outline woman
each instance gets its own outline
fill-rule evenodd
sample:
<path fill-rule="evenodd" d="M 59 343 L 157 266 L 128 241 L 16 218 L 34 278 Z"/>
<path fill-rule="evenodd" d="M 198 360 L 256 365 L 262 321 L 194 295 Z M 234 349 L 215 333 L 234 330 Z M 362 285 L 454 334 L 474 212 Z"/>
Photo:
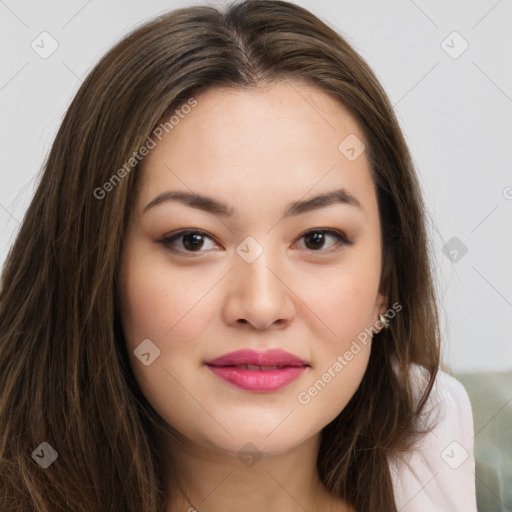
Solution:
<path fill-rule="evenodd" d="M 50 153 L 40 183 L 4 267 L 0 299 L 1 479 L 2 510 L 81 511 L 277 510 L 400 511 L 475 510 L 471 410 L 464 388 L 439 368 L 439 329 L 426 232 L 426 214 L 412 161 L 388 99 L 371 70 L 343 38 L 304 8 L 282 1 L 250 0 L 230 5 L 225 11 L 203 6 L 173 11 L 141 26 L 109 51 L 88 76 L 69 108 Z"/>

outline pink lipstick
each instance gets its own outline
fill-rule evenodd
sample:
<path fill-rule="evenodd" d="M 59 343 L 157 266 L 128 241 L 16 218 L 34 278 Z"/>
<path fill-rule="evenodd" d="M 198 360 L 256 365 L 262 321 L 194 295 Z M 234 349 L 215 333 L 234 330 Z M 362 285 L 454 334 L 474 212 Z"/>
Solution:
<path fill-rule="evenodd" d="M 280 349 L 271 349 L 264 352 L 259 352 L 252 350 L 241 350 L 229 353 L 214 359 L 204 362 L 211 371 L 224 380 L 242 389 L 255 392 L 266 392 L 275 391 L 284 387 L 298 378 L 310 365 L 300 358 Z"/>

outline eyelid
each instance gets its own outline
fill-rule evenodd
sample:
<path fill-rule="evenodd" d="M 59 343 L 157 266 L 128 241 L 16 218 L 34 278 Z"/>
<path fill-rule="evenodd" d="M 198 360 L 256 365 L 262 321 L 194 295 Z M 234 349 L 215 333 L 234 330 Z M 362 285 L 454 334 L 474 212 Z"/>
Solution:
<path fill-rule="evenodd" d="M 205 231 L 195 228 L 183 228 L 166 236 L 156 242 L 161 244 L 165 247 L 172 252 L 179 254 L 185 254 L 189 256 L 199 255 L 206 251 L 188 251 L 181 249 L 174 248 L 170 244 L 182 236 L 186 234 L 197 234 L 211 239 L 217 244 L 215 237 Z"/>
<path fill-rule="evenodd" d="M 337 243 L 333 245 L 332 249 L 317 250 L 317 251 L 305 248 L 304 250 L 308 251 L 308 253 L 320 256 L 323 255 L 328 255 L 339 250 L 346 245 L 352 245 L 355 243 L 347 237 L 344 231 L 332 228 L 310 228 L 301 233 L 296 240 L 301 240 L 306 234 L 311 233 L 321 233 L 325 234 L 330 235 L 337 239 Z"/>
<path fill-rule="evenodd" d="M 185 234 L 197 234 L 212 240 L 217 244 L 215 237 L 205 231 L 195 228 L 183 228 L 157 241 L 157 243 L 161 244 L 168 250 L 174 253 L 192 257 L 199 256 L 208 251 L 189 251 L 172 247 L 171 243 L 178 239 Z M 299 240 L 309 233 L 321 233 L 334 236 L 339 241 L 331 249 L 319 250 L 303 249 L 310 253 L 319 256 L 333 253 L 338 251 L 342 247 L 346 245 L 350 246 L 354 244 L 343 231 L 332 228 L 310 228 L 301 233 L 296 240 Z"/>

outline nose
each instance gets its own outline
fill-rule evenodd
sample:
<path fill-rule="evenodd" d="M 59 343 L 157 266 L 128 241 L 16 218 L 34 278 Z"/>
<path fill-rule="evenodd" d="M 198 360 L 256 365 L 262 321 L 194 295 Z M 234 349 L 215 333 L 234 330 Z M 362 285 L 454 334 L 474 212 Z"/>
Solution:
<path fill-rule="evenodd" d="M 239 257 L 235 263 L 235 267 L 230 273 L 226 301 L 224 309 L 224 321 L 230 325 L 246 325 L 259 330 L 268 329 L 272 327 L 281 329 L 290 324 L 296 313 L 293 299 L 294 295 L 292 291 L 293 283 L 288 283 L 284 272 L 277 262 L 275 258 L 270 258 L 266 250 L 257 259 L 249 263 Z"/>

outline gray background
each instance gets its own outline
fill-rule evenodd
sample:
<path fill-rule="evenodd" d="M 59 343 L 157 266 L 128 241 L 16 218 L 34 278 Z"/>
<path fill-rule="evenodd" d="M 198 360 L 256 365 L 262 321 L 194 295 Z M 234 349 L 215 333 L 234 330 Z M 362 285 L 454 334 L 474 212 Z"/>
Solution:
<path fill-rule="evenodd" d="M 444 342 L 444 360 L 456 371 L 512 369 L 512 172 L 510 155 L 512 100 L 512 39 L 509 34 L 512 18 L 512 0 L 434 2 L 403 0 L 389 2 L 346 0 L 302 0 L 294 2 L 307 8 L 344 35 L 372 67 L 392 101 L 417 166 L 431 218 L 431 232 L 437 267 L 436 272 Z M 205 2 L 112 0 L 34 1 L 0 0 L 1 69 L 0 74 L 0 137 L 3 142 L 0 157 L 0 266 L 5 258 L 34 191 L 41 168 L 64 113 L 82 80 L 109 47 L 142 21 L 170 9 Z M 47 31 L 58 44 L 57 50 L 44 60 L 30 45 L 51 49 L 51 39 L 40 34 Z"/>

